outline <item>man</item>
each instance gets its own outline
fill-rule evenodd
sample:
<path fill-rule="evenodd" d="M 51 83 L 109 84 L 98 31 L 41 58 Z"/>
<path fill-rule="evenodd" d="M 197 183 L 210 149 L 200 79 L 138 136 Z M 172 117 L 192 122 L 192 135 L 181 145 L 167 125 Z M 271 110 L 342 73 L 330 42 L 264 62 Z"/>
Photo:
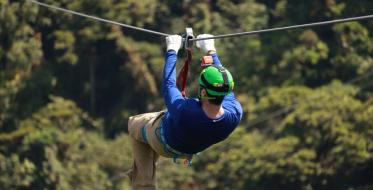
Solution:
<path fill-rule="evenodd" d="M 233 79 L 229 71 L 222 67 L 215 49 L 214 40 L 209 40 L 197 41 L 197 47 L 207 54 L 212 56 L 213 60 L 213 65 L 206 68 L 201 72 L 199 80 L 199 95 L 198 99 L 192 99 L 184 98 L 176 85 L 176 71 L 177 53 L 182 45 L 182 37 L 177 35 L 173 35 L 166 38 L 167 47 L 166 60 L 164 67 L 162 89 L 167 111 L 149 113 L 133 116 L 129 118 L 128 127 L 133 150 L 134 164 L 130 174 L 133 190 L 148 190 L 157 188 L 155 184 L 156 162 L 159 155 L 166 157 L 177 158 L 185 158 L 190 160 L 193 155 L 204 150 L 210 146 L 227 138 L 233 131 L 240 122 L 242 115 L 242 108 L 232 92 L 234 85 Z M 213 35 L 204 34 L 197 37 L 198 38 L 209 37 Z"/>

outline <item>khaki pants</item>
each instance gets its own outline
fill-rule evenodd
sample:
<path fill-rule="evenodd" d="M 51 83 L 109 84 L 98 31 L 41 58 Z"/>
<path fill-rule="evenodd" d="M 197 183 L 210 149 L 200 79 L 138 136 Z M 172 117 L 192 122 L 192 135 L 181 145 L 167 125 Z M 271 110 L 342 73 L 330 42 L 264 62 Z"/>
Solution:
<path fill-rule="evenodd" d="M 160 136 L 160 132 L 159 128 L 164 112 L 155 112 L 151 113 L 147 113 L 129 117 L 128 128 L 131 141 L 134 161 L 132 170 L 129 174 L 131 181 L 133 190 L 152 190 L 156 189 L 156 163 L 158 159 L 159 155 L 166 157 L 172 157 L 173 155 L 165 152 L 164 147 L 159 138 Z M 141 131 L 145 129 L 146 133 L 145 134 Z M 144 140 L 144 135 L 146 136 Z"/>

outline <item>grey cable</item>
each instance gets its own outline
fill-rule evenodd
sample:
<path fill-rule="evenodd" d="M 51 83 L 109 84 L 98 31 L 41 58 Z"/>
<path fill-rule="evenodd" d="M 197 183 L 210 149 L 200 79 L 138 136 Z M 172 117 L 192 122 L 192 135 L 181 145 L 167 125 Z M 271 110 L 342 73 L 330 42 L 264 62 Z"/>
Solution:
<path fill-rule="evenodd" d="M 170 35 L 168 34 L 159 32 L 146 29 L 129 25 L 118 22 L 105 19 L 94 16 L 89 15 L 66 9 L 43 3 L 40 2 L 35 0 L 25 0 L 27 1 L 36 4 L 40 6 L 45 7 L 56 10 L 72 14 L 95 20 L 112 24 L 122 26 L 122 27 L 140 31 L 156 35 L 160 36 L 164 36 L 165 37 Z"/>
<path fill-rule="evenodd" d="M 284 27 L 280 27 L 276 28 L 266 29 L 254 31 L 244 32 L 236 33 L 221 35 L 211 36 L 213 37 L 199 38 L 192 39 L 189 41 L 197 41 L 211 39 L 215 39 L 233 37 L 248 35 L 251 35 L 265 33 L 277 31 L 287 30 L 291 29 L 304 28 L 318 26 L 346 22 L 362 20 L 369 19 L 373 18 L 373 15 L 367 15 L 365 16 L 355 17 L 342 19 L 332 20 L 328 21 L 311 23 L 307 24 L 296 25 Z"/>
<path fill-rule="evenodd" d="M 269 114 L 267 114 L 262 117 L 249 121 L 248 127 L 252 127 L 264 122 L 268 120 L 287 113 L 295 108 L 300 104 L 298 103 L 296 103 L 288 107 L 277 110 Z M 373 70 L 366 73 L 361 76 L 356 77 L 346 82 L 345 84 L 353 84 L 358 82 L 372 75 L 373 75 Z M 310 97 L 311 98 L 305 99 L 305 101 L 309 101 L 320 98 L 320 95 L 318 94 L 315 95 Z M 371 85 L 369 82 L 369 85 L 365 85 L 360 89 L 364 89 Z"/>
<path fill-rule="evenodd" d="M 354 17 L 350 18 L 333 20 L 329 21 L 319 22 L 306 24 L 289 26 L 285 27 L 281 27 L 268 29 L 253 31 L 246 32 L 236 33 L 221 35 L 217 35 L 212 37 L 200 38 L 191 39 L 188 41 L 198 41 L 202 40 L 213 39 L 233 37 L 248 35 L 252 35 L 257 34 L 270 32 L 286 30 L 299 28 L 303 28 L 324 25 L 333 24 L 353 21 L 369 19 L 373 18 L 373 15 L 365 15 L 367 16 Z M 26 0 L 26 1 L 45 7 L 76 15 L 88 18 L 99 21 L 121 26 L 127 28 L 153 34 L 160 36 L 164 36 L 165 37 L 171 35 L 164 33 L 155 31 L 142 28 L 129 25 L 114 21 L 93 16 L 62 8 L 44 3 L 34 0 Z"/>

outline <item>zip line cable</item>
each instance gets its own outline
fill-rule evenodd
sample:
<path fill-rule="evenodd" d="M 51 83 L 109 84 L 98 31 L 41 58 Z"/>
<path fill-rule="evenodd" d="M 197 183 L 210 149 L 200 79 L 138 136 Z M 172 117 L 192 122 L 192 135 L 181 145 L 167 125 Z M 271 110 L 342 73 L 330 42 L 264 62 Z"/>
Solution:
<path fill-rule="evenodd" d="M 298 106 L 300 104 L 298 103 L 294 103 L 294 104 L 288 107 L 274 111 L 274 112 L 267 114 L 262 117 L 260 117 L 251 121 L 249 121 L 248 127 L 252 127 L 264 122 L 268 120 L 287 113 Z M 358 82 L 364 79 L 369 77 L 369 76 L 373 75 L 373 70 L 371 71 L 366 73 L 360 76 L 354 78 L 346 82 L 345 84 L 353 84 Z M 307 98 L 303 101 L 311 101 L 319 98 L 322 96 L 319 94 L 316 95 L 311 97 L 307 99 Z M 361 89 L 364 89 L 368 87 L 373 84 L 373 83 L 369 83 L 367 84 L 362 86 Z"/>
<path fill-rule="evenodd" d="M 236 33 L 220 35 L 216 35 L 212 37 L 188 39 L 190 42 L 211 39 L 216 39 L 234 37 L 250 35 L 265 33 L 279 31 L 294 29 L 312 27 L 339 23 L 355 21 L 364 20 L 373 18 L 373 15 L 365 15 L 367 16 L 353 17 L 349 18 L 332 20 L 328 21 L 318 22 L 306 24 L 297 25 L 282 27 L 266 29 L 253 31 Z M 26 0 L 26 1 L 48 8 L 76 15 L 95 20 L 116 25 L 122 26 L 122 27 L 140 31 L 160 36 L 166 37 L 170 35 L 165 33 L 155 31 L 142 28 L 129 25 L 114 21 L 97 17 L 74 11 L 59 7 L 51 5 L 34 0 Z"/>
<path fill-rule="evenodd" d="M 170 35 L 165 33 L 164 33 L 146 29 L 129 25 L 114 21 L 93 16 L 66 9 L 51 5 L 47 4 L 34 0 L 25 0 L 27 1 L 38 5 L 44 7 L 56 10 L 71 14 L 76 15 L 94 20 L 103 22 L 116 25 L 122 26 L 122 27 L 131 29 L 148 33 L 160 36 L 164 36 L 165 37 Z"/>
<path fill-rule="evenodd" d="M 197 41 L 211 39 L 216 39 L 232 37 L 242 36 L 258 34 L 271 32 L 287 30 L 294 29 L 311 27 L 325 25 L 340 23 L 347 22 L 362 20 L 370 19 L 373 18 L 373 15 L 368 15 L 364 16 L 356 17 L 342 19 L 332 20 L 328 21 L 318 22 L 306 24 L 296 25 L 284 27 L 273 28 L 254 31 L 236 33 L 220 35 L 212 36 L 214 37 L 199 38 L 192 39 L 189 41 Z"/>

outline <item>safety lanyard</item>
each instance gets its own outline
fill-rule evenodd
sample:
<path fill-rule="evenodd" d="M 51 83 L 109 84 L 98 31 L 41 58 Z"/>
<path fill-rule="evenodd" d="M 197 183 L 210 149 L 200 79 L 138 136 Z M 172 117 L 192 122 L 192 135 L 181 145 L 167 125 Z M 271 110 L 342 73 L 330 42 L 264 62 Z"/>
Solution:
<path fill-rule="evenodd" d="M 177 81 L 177 85 L 179 89 L 180 90 L 183 97 L 187 96 L 186 95 L 186 85 L 188 74 L 189 68 L 190 62 L 191 64 L 192 54 L 192 50 L 191 48 L 187 48 L 186 51 L 186 56 L 183 67 L 181 69 L 178 76 Z"/>
<path fill-rule="evenodd" d="M 186 33 L 184 36 L 184 40 L 185 58 L 184 64 L 179 73 L 177 79 L 177 86 L 181 92 L 182 96 L 185 97 L 186 97 L 186 86 L 189 68 L 190 63 L 191 65 L 192 57 L 192 50 L 193 42 L 189 41 L 193 39 L 194 39 L 193 31 L 192 28 L 186 28 Z"/>

